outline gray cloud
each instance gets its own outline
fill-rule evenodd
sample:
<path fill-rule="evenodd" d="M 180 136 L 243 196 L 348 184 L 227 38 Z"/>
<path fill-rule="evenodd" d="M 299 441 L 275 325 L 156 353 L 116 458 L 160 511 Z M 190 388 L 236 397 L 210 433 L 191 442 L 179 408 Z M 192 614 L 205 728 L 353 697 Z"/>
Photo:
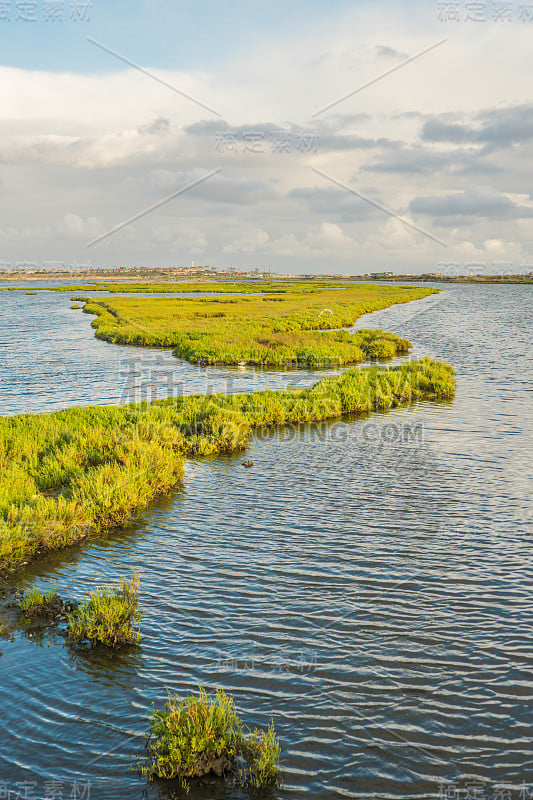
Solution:
<path fill-rule="evenodd" d="M 515 219 L 533 216 L 533 210 L 523 206 L 519 206 L 504 195 L 486 187 L 476 187 L 462 192 L 441 196 L 420 196 L 411 201 L 408 209 L 413 213 L 431 215 L 437 217 L 461 217 L 464 225 L 464 217 L 472 217 L 496 219 Z"/>
<path fill-rule="evenodd" d="M 469 144 L 480 144 L 485 146 L 485 152 L 500 148 L 507 148 L 515 145 L 533 140 L 533 105 L 522 105 L 503 109 L 493 109 L 482 112 L 474 116 L 474 122 L 450 122 L 448 115 L 433 117 L 427 120 L 422 127 L 421 136 L 422 140 L 435 143 Z"/>
<path fill-rule="evenodd" d="M 292 190 L 289 194 L 289 198 L 305 203 L 312 212 L 328 218 L 334 217 L 346 222 L 351 222 L 363 220 L 379 213 L 362 199 L 346 191 L 333 187 L 306 187 Z"/>
<path fill-rule="evenodd" d="M 388 58 L 393 57 L 399 59 L 405 59 L 408 57 L 405 53 L 401 53 L 401 52 L 389 46 L 377 46 L 376 49 L 378 56 Z"/>
<path fill-rule="evenodd" d="M 479 176 L 485 176 L 501 174 L 506 174 L 503 168 L 481 157 L 477 154 L 472 154 L 470 158 L 465 158 L 462 164 L 452 167 L 451 171 L 453 175 L 466 176 L 472 175 Z"/>
<path fill-rule="evenodd" d="M 170 119 L 163 117 L 158 117 L 147 125 L 138 128 L 138 132 L 141 134 L 147 134 L 151 135 L 158 134 L 164 134 L 168 132 L 170 128 Z"/>
<path fill-rule="evenodd" d="M 187 196 L 188 200 L 200 199 L 216 203 L 249 205 L 275 199 L 277 195 L 273 189 L 266 183 L 257 179 L 242 177 L 235 178 L 219 174 L 214 176 L 208 181 L 197 186 Z M 126 181 L 129 188 L 135 189 L 146 196 L 160 197 L 177 191 L 184 186 L 200 178 L 206 170 L 196 170 L 186 171 L 163 169 L 153 170 L 144 176 Z"/>
<path fill-rule="evenodd" d="M 381 173 L 400 173 L 431 174 L 438 170 L 446 169 L 450 163 L 450 159 L 449 155 L 440 153 L 427 151 L 420 148 L 399 148 L 396 152 L 390 153 L 380 160 L 364 166 L 364 170 Z"/>

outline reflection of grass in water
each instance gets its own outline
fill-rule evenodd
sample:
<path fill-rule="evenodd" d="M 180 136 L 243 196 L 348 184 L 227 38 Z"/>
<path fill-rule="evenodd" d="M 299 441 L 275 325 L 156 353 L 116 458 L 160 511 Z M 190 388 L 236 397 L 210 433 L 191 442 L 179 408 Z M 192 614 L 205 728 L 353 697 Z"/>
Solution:
<path fill-rule="evenodd" d="M 379 367 L 347 370 L 340 376 L 319 381 L 313 388 L 228 395 L 191 396 L 121 407 L 77 407 L 53 413 L 0 418 L 0 461 L 4 468 L 0 477 L 0 568 L 11 568 L 47 550 L 59 549 L 82 539 L 89 533 L 97 533 L 127 524 L 136 514 L 147 508 L 155 497 L 167 495 L 182 479 L 185 458 L 237 451 L 245 447 L 254 428 L 324 420 L 348 414 L 384 410 L 416 400 L 454 395 L 453 369 L 445 364 L 427 359 L 391 368 Z"/>
<path fill-rule="evenodd" d="M 83 311 L 98 315 L 92 324 L 97 337 L 113 343 L 155 347 L 173 347 L 175 355 L 196 363 L 213 364 L 258 364 L 273 366 L 304 364 L 308 366 L 337 365 L 361 362 L 368 358 L 389 358 L 398 353 L 406 353 L 411 346 L 407 340 L 383 331 L 360 330 L 353 334 L 343 329 L 352 326 L 356 319 L 367 313 L 428 296 L 434 289 L 360 284 L 337 288 L 320 286 L 304 287 L 287 286 L 277 294 L 248 297 L 184 298 L 160 298 L 154 299 L 123 297 L 87 300 Z"/>

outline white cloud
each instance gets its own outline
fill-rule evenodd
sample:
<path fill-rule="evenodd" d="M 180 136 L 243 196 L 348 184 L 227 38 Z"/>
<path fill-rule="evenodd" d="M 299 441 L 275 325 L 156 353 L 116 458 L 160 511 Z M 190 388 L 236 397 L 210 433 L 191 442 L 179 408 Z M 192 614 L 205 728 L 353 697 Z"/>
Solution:
<path fill-rule="evenodd" d="M 223 247 L 222 252 L 226 254 L 243 253 L 252 253 L 264 249 L 269 242 L 270 237 L 263 229 L 258 229 L 253 233 L 243 237 Z"/>
<path fill-rule="evenodd" d="M 354 243 L 352 239 L 346 235 L 340 226 L 331 222 L 323 222 L 317 230 L 312 230 L 307 234 L 306 239 L 307 243 L 313 248 L 326 252 L 330 251 L 335 252 L 339 250 L 345 250 L 353 247 Z"/>
<path fill-rule="evenodd" d="M 88 219 L 84 219 L 76 214 L 68 213 L 57 226 L 57 232 L 67 238 L 92 237 L 97 235 L 101 228 L 101 222 L 95 216 Z"/>

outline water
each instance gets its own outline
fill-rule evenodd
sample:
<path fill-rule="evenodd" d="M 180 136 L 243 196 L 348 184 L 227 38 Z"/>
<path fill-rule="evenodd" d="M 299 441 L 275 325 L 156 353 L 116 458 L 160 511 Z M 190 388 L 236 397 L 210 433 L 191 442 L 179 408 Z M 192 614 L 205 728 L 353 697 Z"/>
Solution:
<path fill-rule="evenodd" d="M 75 405 L 107 405 L 156 399 L 173 395 L 215 392 L 249 391 L 267 388 L 285 388 L 296 381 L 302 386 L 311 384 L 331 371 L 262 370 L 244 367 L 224 368 L 200 368 L 173 357 L 170 350 L 113 345 L 95 338 L 90 324 L 94 317 L 71 308 L 73 293 L 39 292 L 31 297 L 22 292 L 0 292 L 0 413 L 7 415 L 55 410 Z M 160 295 L 154 293 L 135 297 L 209 297 L 208 293 L 180 293 Z M 108 292 L 82 292 L 83 296 L 96 297 L 109 296 Z M 61 282 L 49 283 L 56 286 Z"/>
<path fill-rule="evenodd" d="M 14 641 L 0 642 L 1 729 L 0 734 L 0 791 L 30 781 L 38 798 L 56 781 L 66 798 L 90 784 L 92 798 L 170 797 L 173 792 L 151 786 L 127 768 L 140 756 L 148 711 L 165 700 L 166 690 L 193 693 L 198 685 L 223 687 L 234 695 L 241 715 L 251 725 L 267 726 L 273 716 L 282 743 L 284 784 L 272 798 L 517 798 L 533 796 L 531 601 L 531 288 L 527 286 L 456 286 L 426 300 L 375 313 L 358 324 L 380 326 L 412 339 L 415 354 L 446 358 L 457 370 L 457 396 L 452 403 L 426 403 L 361 420 L 275 431 L 253 438 L 246 454 L 255 467 L 243 469 L 243 455 L 189 463 L 183 494 L 153 508 L 135 528 L 53 556 L 20 576 L 18 584 L 56 582 L 60 595 L 79 598 L 98 584 L 111 584 L 136 569 L 141 575 L 143 647 L 111 658 L 69 650 L 57 634 L 35 640 L 18 633 Z M 85 386 L 70 378 L 76 343 L 62 385 L 41 388 L 41 409 L 63 404 L 65 393 L 76 402 L 112 400 L 113 375 Z M 202 800 L 241 796 L 216 784 L 194 788 L 190 796 Z M 114 348 L 86 338 L 81 371 L 96 351 L 113 353 Z M 88 322 L 67 314 L 66 321 L 82 340 Z M 278 373 L 255 380 L 279 384 Z M 21 333 L 19 343 L 23 360 L 27 341 Z M 66 305 L 59 294 L 46 301 Z M 189 365 L 191 380 L 201 371 Z"/>

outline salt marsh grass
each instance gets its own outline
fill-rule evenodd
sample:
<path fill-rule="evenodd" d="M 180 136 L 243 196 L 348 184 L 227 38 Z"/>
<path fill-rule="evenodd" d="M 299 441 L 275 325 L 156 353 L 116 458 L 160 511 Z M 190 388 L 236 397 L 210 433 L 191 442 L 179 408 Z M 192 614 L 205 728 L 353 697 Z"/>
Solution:
<path fill-rule="evenodd" d="M 138 576 L 134 576 L 130 581 L 123 581 L 120 587 L 116 589 L 110 588 L 96 589 L 85 602 L 68 615 L 68 638 L 75 643 L 89 643 L 94 646 L 99 644 L 112 648 L 117 648 L 127 644 L 135 644 L 140 641 L 141 635 L 137 625 L 143 614 L 139 608 L 139 589 L 140 581 Z"/>
<path fill-rule="evenodd" d="M 393 367 L 350 368 L 338 377 L 324 379 L 308 389 L 292 389 L 244 394 L 187 396 L 120 407 L 75 407 L 47 414 L 0 417 L 0 570 L 12 569 L 46 551 L 62 548 L 92 534 L 128 524 L 138 513 L 148 508 L 154 498 L 173 492 L 181 483 L 186 458 L 243 450 L 254 430 L 262 427 L 327 420 L 349 414 L 366 414 L 419 400 L 453 396 L 455 388 L 452 368 L 444 363 L 425 359 Z"/>
<path fill-rule="evenodd" d="M 152 778 L 167 779 L 180 779 L 186 789 L 190 779 L 212 774 L 231 778 L 233 782 L 257 788 L 276 783 L 278 778 L 280 748 L 273 723 L 266 732 L 257 730 L 249 731 L 237 715 L 234 700 L 221 690 L 212 695 L 201 689 L 198 697 L 182 698 L 176 695 L 170 697 L 162 710 L 153 710 L 147 744 L 147 762 L 140 767 L 142 772 Z"/>
<path fill-rule="evenodd" d="M 366 330 L 350 334 L 347 330 L 363 314 L 425 297 L 437 290 L 426 288 L 348 284 L 343 286 L 317 285 L 280 285 L 274 293 L 265 293 L 258 296 L 229 296 L 198 298 L 150 298 L 120 297 L 86 300 L 84 312 L 97 315 L 93 324 L 97 337 L 113 343 L 152 347 L 172 347 L 175 355 L 195 363 L 208 364 L 236 364 L 243 363 L 270 366 L 313 366 L 358 363 L 370 358 L 389 358 L 398 353 L 406 353 L 411 346 L 408 341 L 389 332 Z"/>
<path fill-rule="evenodd" d="M 45 614 L 50 606 L 56 605 L 59 598 L 55 589 L 55 584 L 52 583 L 48 591 L 44 592 L 38 588 L 34 587 L 25 592 L 19 604 L 20 609 L 26 617 L 33 617 Z"/>

